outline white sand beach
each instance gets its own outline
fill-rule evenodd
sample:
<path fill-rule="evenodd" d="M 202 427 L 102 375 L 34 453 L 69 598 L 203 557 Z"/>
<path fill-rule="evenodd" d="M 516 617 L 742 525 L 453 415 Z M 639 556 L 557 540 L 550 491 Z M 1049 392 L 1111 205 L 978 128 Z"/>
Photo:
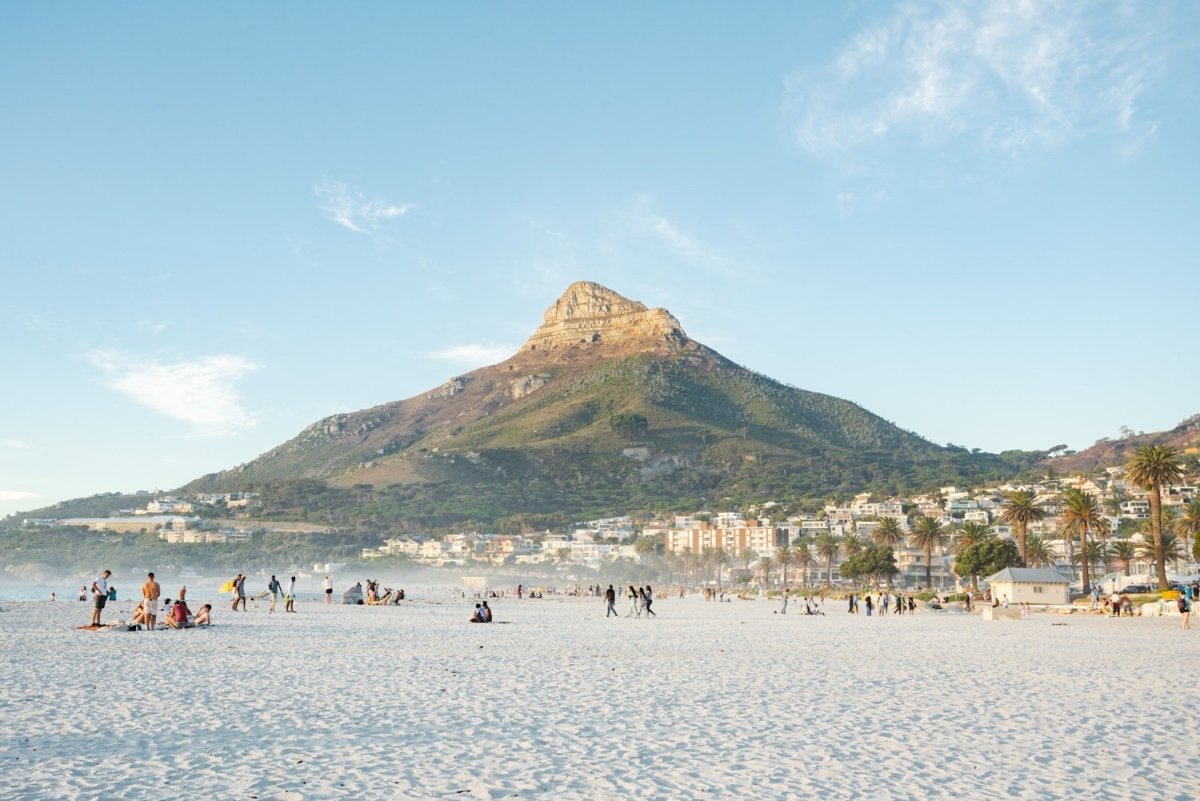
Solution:
<path fill-rule="evenodd" d="M 768 602 L 705 603 L 698 598 L 659 600 L 657 620 L 607 619 L 600 599 L 498 600 L 494 625 L 468 625 L 473 603 L 416 599 L 398 607 L 353 607 L 301 602 L 298 614 L 232 613 L 220 601 L 213 629 L 130 633 L 76 631 L 89 617 L 85 603 L 9 602 L 0 605 L 1 798 L 248 799 L 400 798 L 684 799 L 828 798 L 907 799 L 1195 798 L 1200 781 L 1198 630 L 1180 631 L 1178 619 L 1109 619 L 1037 615 L 1028 620 L 986 622 L 958 612 L 853 618 L 831 601 L 828 617 L 780 616 Z M 133 603 L 120 602 L 115 612 L 128 619 Z"/>

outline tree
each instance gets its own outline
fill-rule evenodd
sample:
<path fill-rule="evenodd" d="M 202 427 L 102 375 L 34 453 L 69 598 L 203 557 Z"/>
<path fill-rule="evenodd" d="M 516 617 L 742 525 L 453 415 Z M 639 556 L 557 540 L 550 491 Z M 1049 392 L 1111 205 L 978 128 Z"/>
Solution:
<path fill-rule="evenodd" d="M 1150 560 L 1156 559 L 1160 552 L 1163 556 L 1165 562 L 1172 562 L 1178 569 L 1178 563 L 1184 556 L 1183 543 L 1173 531 L 1169 530 L 1163 533 L 1160 546 L 1156 546 L 1152 541 L 1143 541 L 1137 548 L 1138 556 Z"/>
<path fill-rule="evenodd" d="M 1175 521 L 1175 530 L 1184 540 L 1182 544 L 1187 553 L 1188 545 L 1189 538 L 1191 545 L 1190 552 L 1194 561 L 1200 561 L 1200 499 L 1194 499 L 1187 504 L 1182 515 Z"/>
<path fill-rule="evenodd" d="M 782 581 L 785 588 L 788 586 L 788 568 L 793 560 L 793 553 L 791 548 L 785 545 L 777 548 L 775 555 L 775 563 L 780 566 L 782 573 Z"/>
<path fill-rule="evenodd" d="M 935 547 L 944 547 L 949 539 L 949 535 L 938 519 L 923 514 L 915 520 L 909 539 L 913 547 L 924 550 L 926 557 L 926 588 L 931 587 L 932 553 Z"/>
<path fill-rule="evenodd" d="M 793 558 L 797 566 L 801 569 L 802 581 L 802 589 L 807 589 L 807 578 L 809 570 L 812 566 L 816 564 L 816 559 L 807 542 L 801 542 L 800 544 L 793 546 Z"/>
<path fill-rule="evenodd" d="M 744 547 L 739 554 L 739 558 L 742 560 L 746 574 L 749 576 L 750 572 L 750 566 L 758 556 L 756 551 L 752 548 L 748 547 Z"/>
<path fill-rule="evenodd" d="M 877 518 L 879 525 L 871 534 L 871 540 L 877 545 L 888 549 L 894 553 L 895 549 L 905 543 L 907 537 L 896 518 L 890 517 Z M 887 576 L 889 589 L 892 587 L 894 573 Z"/>
<path fill-rule="evenodd" d="M 1061 518 L 1063 532 L 1069 537 L 1079 536 L 1080 542 L 1080 551 L 1087 554 L 1087 536 L 1089 532 L 1097 532 L 1109 528 L 1097 499 L 1077 488 L 1072 487 L 1063 490 L 1063 512 Z M 1090 575 L 1088 559 L 1081 559 L 1081 583 L 1085 592 L 1090 591 Z"/>
<path fill-rule="evenodd" d="M 815 546 L 815 550 L 818 555 L 826 560 L 827 569 L 826 576 L 825 585 L 828 589 L 831 583 L 832 567 L 833 559 L 840 553 L 841 547 L 840 538 L 830 532 L 823 532 L 816 537 Z"/>
<path fill-rule="evenodd" d="M 642 438 L 648 433 L 649 425 L 647 418 L 642 415 L 634 413 L 618 413 L 611 416 L 609 420 L 611 430 L 620 437 L 631 439 L 637 439 Z"/>
<path fill-rule="evenodd" d="M 866 540 L 860 535 L 856 533 L 849 533 L 842 538 L 841 545 L 842 552 L 847 558 L 852 557 L 860 552 L 866 545 Z"/>
<path fill-rule="evenodd" d="M 964 524 L 953 533 L 952 549 L 956 556 L 961 558 L 961 554 L 976 544 L 995 539 L 995 532 L 988 524 L 973 522 L 969 522 Z M 960 576 L 971 575 L 972 589 L 978 591 L 977 577 L 981 571 L 969 573 L 959 573 L 956 566 L 955 570 Z"/>
<path fill-rule="evenodd" d="M 1009 539 L 979 539 L 964 548 L 957 557 L 954 568 L 955 573 L 962 577 L 971 576 L 972 585 L 977 588 L 977 579 L 979 575 L 989 576 L 1007 567 L 1019 566 L 1022 562 L 1018 545 Z"/>
<path fill-rule="evenodd" d="M 771 558 L 763 555 L 758 562 L 758 569 L 763 578 L 763 585 L 764 589 L 769 588 L 769 575 L 772 562 Z"/>
<path fill-rule="evenodd" d="M 892 549 L 875 545 L 871 545 L 860 550 L 853 556 L 847 559 L 841 564 L 840 571 L 843 577 L 851 579 L 867 578 L 877 585 L 880 578 L 894 576 L 898 571 Z"/>
<path fill-rule="evenodd" d="M 1017 540 L 1023 563 L 1029 564 L 1026 540 L 1029 524 L 1043 520 L 1047 515 L 1046 511 L 1035 503 L 1036 497 L 1035 493 L 1030 490 L 1018 490 L 1004 493 L 1006 504 L 1001 513 L 1001 520 L 1016 529 L 1017 535 Z"/>
<path fill-rule="evenodd" d="M 1155 559 L 1157 577 L 1160 591 L 1169 589 L 1165 566 L 1166 560 L 1163 550 L 1163 538 L 1161 488 L 1180 480 L 1184 474 L 1184 468 L 1178 450 L 1168 445 L 1142 445 L 1137 448 L 1126 466 L 1128 479 L 1136 486 L 1149 493 L 1153 537 L 1156 550 Z"/>
<path fill-rule="evenodd" d="M 1131 576 L 1131 563 L 1136 555 L 1136 550 L 1133 542 L 1127 539 L 1116 539 L 1112 545 L 1112 555 L 1116 560 L 1122 564 L 1125 576 Z"/>
<path fill-rule="evenodd" d="M 652 537 L 639 537 L 634 544 L 634 548 L 635 552 L 638 556 L 640 561 L 644 564 L 647 556 L 655 553 L 657 549 L 657 545 L 655 541 Z"/>
<path fill-rule="evenodd" d="M 1048 542 L 1038 535 L 1032 535 L 1026 539 L 1026 551 L 1025 564 L 1030 567 L 1053 567 L 1055 562 L 1054 553 Z"/>
<path fill-rule="evenodd" d="M 728 552 L 722 548 L 716 548 L 712 556 L 713 562 L 717 569 L 717 580 L 718 586 L 723 586 L 723 572 L 726 566 L 730 565 L 731 558 Z"/>

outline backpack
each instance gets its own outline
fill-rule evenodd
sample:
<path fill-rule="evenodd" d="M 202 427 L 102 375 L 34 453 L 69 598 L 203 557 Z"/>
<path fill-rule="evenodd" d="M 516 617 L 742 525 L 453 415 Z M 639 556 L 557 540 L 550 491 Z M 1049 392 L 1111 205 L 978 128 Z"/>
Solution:
<path fill-rule="evenodd" d="M 1180 612 L 1183 613 L 1188 611 L 1188 605 L 1186 600 L 1182 597 L 1177 599 L 1177 607 Z"/>

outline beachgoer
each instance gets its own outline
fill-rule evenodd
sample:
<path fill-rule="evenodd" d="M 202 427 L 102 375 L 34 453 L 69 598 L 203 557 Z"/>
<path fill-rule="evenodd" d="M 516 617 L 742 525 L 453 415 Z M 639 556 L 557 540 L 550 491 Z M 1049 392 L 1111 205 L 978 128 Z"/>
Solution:
<path fill-rule="evenodd" d="M 52 591 L 50 595 L 50 602 L 56 602 L 56 593 Z"/>
<path fill-rule="evenodd" d="M 181 599 L 171 607 L 169 614 L 165 617 L 168 624 L 171 628 L 179 629 L 191 627 L 189 618 L 191 613 L 185 601 Z"/>
<path fill-rule="evenodd" d="M 783 589 L 782 601 L 782 605 L 780 613 L 786 615 L 788 603 L 788 588 L 785 586 Z"/>
<path fill-rule="evenodd" d="M 147 579 L 142 588 L 143 604 L 145 613 L 147 630 L 155 630 L 157 619 L 159 600 L 161 593 L 161 586 L 156 580 L 153 572 L 147 573 Z"/>
<path fill-rule="evenodd" d="M 134 611 L 128 630 L 132 631 L 139 630 L 141 626 L 146 624 L 146 618 L 144 608 L 144 602 L 139 602 Z"/>
<path fill-rule="evenodd" d="M 91 626 L 100 626 L 101 613 L 105 606 L 109 596 L 109 589 L 107 584 L 107 580 L 111 575 L 111 571 L 106 569 L 93 582 L 91 586 L 91 590 L 93 597 L 93 608 L 91 622 Z"/>
<path fill-rule="evenodd" d="M 285 596 L 285 612 L 289 612 L 293 613 L 297 610 L 294 609 L 295 595 L 295 587 L 296 577 L 292 576 L 290 579 Z"/>
<path fill-rule="evenodd" d="M 627 618 L 631 616 L 640 617 L 640 611 L 639 594 L 632 584 L 628 588 L 627 596 L 630 602 L 629 608 L 625 617 Z"/>
<path fill-rule="evenodd" d="M 240 573 L 237 582 L 237 594 L 244 612 L 248 611 L 247 606 L 247 596 L 245 586 L 246 576 Z"/>
<path fill-rule="evenodd" d="M 323 580 L 322 586 L 325 594 L 325 600 L 326 604 L 332 604 L 333 584 L 331 574 L 326 574 Z"/>
<path fill-rule="evenodd" d="M 211 625 L 211 614 L 212 608 L 211 604 L 205 604 L 196 614 L 193 621 L 193 625 L 198 626 L 207 626 Z"/>
<path fill-rule="evenodd" d="M 618 614 L 615 610 L 615 592 L 612 585 L 610 584 L 604 594 L 604 598 L 606 605 L 606 618 L 613 616 L 618 616 Z"/>
<path fill-rule="evenodd" d="M 483 620 L 482 622 L 489 623 L 493 622 L 493 613 L 487 601 L 482 602 Z"/>
<path fill-rule="evenodd" d="M 1007 594 L 1002 594 L 1002 607 L 1006 609 L 1009 607 L 1009 602 Z"/>
<path fill-rule="evenodd" d="M 890 597 L 886 592 L 881 593 L 879 615 L 883 616 L 887 614 L 889 609 Z"/>
<path fill-rule="evenodd" d="M 865 600 L 864 604 L 866 609 L 865 616 L 872 616 L 874 605 L 872 596 L 869 593 L 865 595 Z"/>
<path fill-rule="evenodd" d="M 473 614 L 469 621 L 471 623 L 479 623 L 483 622 L 483 618 L 482 603 L 476 603 Z"/>
<path fill-rule="evenodd" d="M 648 585 L 642 589 L 641 596 L 645 613 L 648 617 L 656 617 L 656 613 L 652 612 L 653 595 L 651 587 Z"/>
<path fill-rule="evenodd" d="M 238 583 L 240 578 L 240 573 L 230 582 L 232 585 L 232 602 L 231 611 L 237 611 L 239 599 Z"/>
<path fill-rule="evenodd" d="M 86 602 L 88 590 L 86 585 L 82 585 L 77 599 L 80 602 Z"/>
<path fill-rule="evenodd" d="M 269 609 L 269 613 L 273 613 L 276 609 L 278 596 L 281 592 L 282 588 L 275 575 L 272 575 L 268 586 L 268 590 L 271 595 L 271 601 Z"/>
<path fill-rule="evenodd" d="M 907 609 L 910 614 L 915 613 L 916 606 L 915 601 L 911 594 L 907 599 Z"/>
<path fill-rule="evenodd" d="M 1177 601 L 1177 607 L 1181 614 L 1182 618 L 1182 628 L 1185 630 L 1190 628 L 1190 618 L 1191 604 L 1185 596 L 1181 594 Z"/>
<path fill-rule="evenodd" d="M 108 588 L 108 593 L 107 593 L 109 601 L 117 601 L 117 590 L 115 586 L 110 585 Z"/>
<path fill-rule="evenodd" d="M 178 594 L 178 601 L 185 601 L 187 589 L 186 584 L 180 587 Z"/>

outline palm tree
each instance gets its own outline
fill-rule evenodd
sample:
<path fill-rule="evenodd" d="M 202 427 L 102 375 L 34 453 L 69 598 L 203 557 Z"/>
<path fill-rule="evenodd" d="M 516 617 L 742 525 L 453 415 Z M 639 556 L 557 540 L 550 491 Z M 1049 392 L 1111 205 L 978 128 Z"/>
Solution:
<path fill-rule="evenodd" d="M 758 571 L 762 574 L 763 580 L 763 585 L 764 589 L 769 588 L 769 577 L 770 569 L 772 565 L 772 561 L 770 557 L 764 556 L 758 560 Z"/>
<path fill-rule="evenodd" d="M 843 554 L 846 558 L 850 558 L 856 555 L 862 551 L 866 544 L 864 537 L 856 533 L 850 533 L 843 536 L 841 544 L 841 549 Z"/>
<path fill-rule="evenodd" d="M 957 556 L 974 544 L 987 540 L 995 539 L 995 533 L 991 526 L 984 523 L 972 522 L 967 522 L 953 533 L 952 546 L 952 552 Z M 978 575 L 971 574 L 972 591 L 978 592 Z"/>
<path fill-rule="evenodd" d="M 1131 563 L 1136 555 L 1136 551 L 1134 543 L 1127 539 L 1116 539 L 1112 545 L 1112 557 L 1122 564 L 1125 576 L 1131 576 Z"/>
<path fill-rule="evenodd" d="M 1085 558 L 1088 565 L 1097 568 L 1107 560 L 1107 549 L 1104 543 L 1096 540 L 1091 540 L 1085 547 L 1081 548 L 1079 552 L 1072 555 L 1072 561 L 1073 563 L 1082 565 Z"/>
<path fill-rule="evenodd" d="M 1189 537 L 1191 541 L 1191 547 L 1190 551 L 1194 560 L 1200 561 L 1200 499 L 1194 499 L 1187 504 L 1182 515 L 1175 521 L 1175 530 L 1184 540 L 1183 544 L 1186 554 Z"/>
<path fill-rule="evenodd" d="M 815 550 L 818 555 L 826 560 L 827 570 L 825 584 L 827 588 L 831 585 L 832 563 L 833 559 L 840 553 L 841 547 L 840 538 L 830 532 L 823 532 L 816 537 L 815 546 Z"/>
<path fill-rule="evenodd" d="M 757 552 L 752 548 L 745 546 L 738 555 L 744 564 L 744 569 L 747 575 L 750 575 L 750 566 L 758 557 Z"/>
<path fill-rule="evenodd" d="M 879 525 L 870 535 L 875 544 L 893 551 L 899 546 L 905 543 L 907 537 L 896 518 L 890 517 L 878 518 Z M 890 590 L 893 586 L 894 575 L 888 574 L 888 586 Z"/>
<path fill-rule="evenodd" d="M 1153 537 L 1156 550 L 1155 559 L 1159 590 L 1167 590 L 1169 586 L 1166 574 L 1166 559 L 1163 550 L 1163 537 L 1161 491 L 1163 486 L 1179 481 L 1184 476 L 1184 467 L 1178 450 L 1168 445 L 1142 445 L 1137 448 L 1127 465 L 1127 476 L 1134 485 L 1149 493 Z"/>
<path fill-rule="evenodd" d="M 1055 560 L 1053 551 L 1048 543 L 1040 535 L 1031 535 L 1026 540 L 1026 552 L 1027 566 L 1036 567 L 1053 567 Z"/>
<path fill-rule="evenodd" d="M 806 589 L 807 585 L 807 576 L 810 568 L 816 563 L 816 559 L 807 542 L 801 542 L 800 544 L 793 546 L 793 559 L 802 572 L 802 589 Z"/>
<path fill-rule="evenodd" d="M 1161 549 L 1155 547 L 1152 541 L 1145 540 L 1137 546 L 1138 556 L 1145 559 L 1152 560 L 1156 558 L 1157 553 L 1161 550 L 1164 556 L 1165 561 L 1173 563 L 1178 567 L 1178 561 L 1183 558 L 1182 540 L 1173 532 L 1169 530 L 1163 534 Z"/>
<path fill-rule="evenodd" d="M 639 561 L 644 564 L 647 556 L 655 553 L 657 549 L 657 545 L 653 537 L 639 537 L 634 544 L 634 549 L 639 558 Z"/>
<path fill-rule="evenodd" d="M 932 552 L 935 547 L 944 547 L 949 539 L 949 534 L 938 519 L 923 514 L 915 520 L 909 539 L 913 547 L 924 550 L 926 557 L 926 577 L 925 588 L 931 587 Z"/>
<path fill-rule="evenodd" d="M 775 562 L 782 568 L 782 581 L 785 588 L 788 586 L 788 568 L 793 560 L 793 550 L 788 546 L 784 545 L 777 548 L 775 556 Z"/>
<path fill-rule="evenodd" d="M 1071 487 L 1063 491 L 1063 512 L 1061 517 L 1063 532 L 1069 537 L 1079 536 L 1080 540 L 1080 549 L 1082 553 L 1088 554 L 1087 536 L 1089 532 L 1107 531 L 1108 523 L 1096 498 L 1077 488 Z M 1081 583 L 1085 593 L 1091 591 L 1090 581 L 1089 560 L 1081 559 Z"/>
<path fill-rule="evenodd" d="M 1026 565 L 1030 564 L 1027 549 L 1027 533 L 1029 524 L 1043 520 L 1047 515 L 1045 510 L 1035 504 L 1036 494 L 1030 490 L 1017 490 L 1004 493 L 1006 504 L 1001 514 L 1001 520 L 1016 529 L 1018 544 L 1022 560 Z"/>

